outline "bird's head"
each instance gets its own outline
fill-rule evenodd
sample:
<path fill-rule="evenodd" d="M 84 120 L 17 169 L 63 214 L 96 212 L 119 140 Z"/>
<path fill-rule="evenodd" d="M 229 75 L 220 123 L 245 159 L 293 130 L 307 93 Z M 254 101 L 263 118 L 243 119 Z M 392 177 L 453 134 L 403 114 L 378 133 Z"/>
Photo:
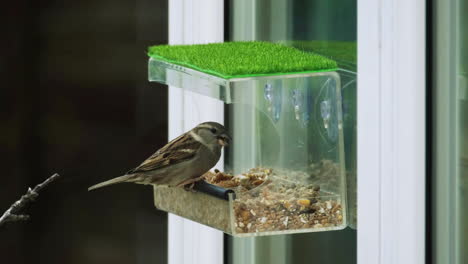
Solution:
<path fill-rule="evenodd" d="M 222 125 L 218 123 L 214 122 L 205 122 L 198 125 L 198 126 L 194 128 L 194 132 L 205 142 L 208 144 L 216 144 L 222 146 L 220 147 L 227 146 L 228 146 L 231 140 L 231 138 L 227 131 L 227 129 Z"/>

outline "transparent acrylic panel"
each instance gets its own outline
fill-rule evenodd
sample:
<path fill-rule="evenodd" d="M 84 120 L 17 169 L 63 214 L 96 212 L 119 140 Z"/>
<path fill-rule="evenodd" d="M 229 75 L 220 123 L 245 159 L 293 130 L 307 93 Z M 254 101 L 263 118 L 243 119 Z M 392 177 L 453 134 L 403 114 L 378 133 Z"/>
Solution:
<path fill-rule="evenodd" d="M 340 76 L 335 72 L 325 72 L 230 79 L 223 79 L 166 62 L 150 59 L 149 64 L 149 79 L 181 88 L 221 100 L 231 109 L 226 121 L 226 125 L 232 136 L 232 144 L 225 149 L 225 172 L 207 173 L 206 182 L 235 192 L 232 196 L 215 197 L 199 190 L 194 193 L 179 189 L 160 187 L 155 187 L 155 203 L 158 208 L 213 227 L 237 236 L 248 236 L 308 232 L 342 229 L 346 227 L 347 221 L 346 189 Z"/>
<path fill-rule="evenodd" d="M 347 184 L 347 193 L 348 215 L 348 225 L 355 230 L 357 226 L 357 150 L 357 140 L 356 99 L 356 89 L 357 83 L 356 72 L 340 69 L 338 72 L 340 76 L 342 85 L 341 89 L 342 97 L 343 126 L 345 157 L 346 176 Z"/>
<path fill-rule="evenodd" d="M 225 102 L 230 104 L 231 100 L 229 96 L 229 86 L 230 82 L 225 79 L 210 75 L 188 68 L 174 64 L 152 58 L 150 58 L 148 64 L 148 77 L 149 81 L 159 82 L 165 84 L 177 87 L 182 87 L 187 90 L 193 91 Z"/>

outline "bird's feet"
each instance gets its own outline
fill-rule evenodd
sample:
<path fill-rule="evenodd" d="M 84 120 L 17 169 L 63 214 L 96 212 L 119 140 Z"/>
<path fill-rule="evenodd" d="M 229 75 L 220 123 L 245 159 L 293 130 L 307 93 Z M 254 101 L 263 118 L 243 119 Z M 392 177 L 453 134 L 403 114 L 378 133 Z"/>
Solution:
<path fill-rule="evenodd" d="M 188 184 L 187 184 L 183 186 L 184 190 L 189 191 L 194 193 L 197 191 L 193 189 L 195 184 L 195 182 L 192 183 Z"/>
<path fill-rule="evenodd" d="M 195 192 L 197 191 L 193 189 L 196 182 L 202 180 L 203 180 L 203 176 L 200 177 L 188 179 L 183 181 L 176 186 L 181 187 L 182 187 L 187 191 Z"/>

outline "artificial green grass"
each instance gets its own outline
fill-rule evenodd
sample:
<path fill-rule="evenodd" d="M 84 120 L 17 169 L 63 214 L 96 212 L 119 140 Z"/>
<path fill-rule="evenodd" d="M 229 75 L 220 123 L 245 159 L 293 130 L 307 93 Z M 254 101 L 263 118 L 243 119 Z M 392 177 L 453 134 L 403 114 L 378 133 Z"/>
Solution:
<path fill-rule="evenodd" d="M 257 76 L 280 75 L 298 73 L 329 71 L 335 70 L 337 66 L 336 62 L 325 57 L 312 53 L 304 52 L 292 47 L 285 46 L 280 44 L 265 42 L 228 42 L 224 43 L 203 44 L 191 45 L 162 45 L 149 47 L 148 55 L 153 58 L 188 67 L 203 72 L 221 77 L 226 79 Z"/>
<path fill-rule="evenodd" d="M 294 47 L 304 51 L 316 53 L 331 59 L 337 62 L 339 68 L 350 70 L 355 72 L 357 65 L 357 47 L 356 42 L 334 41 L 312 41 L 297 40 L 293 41 L 288 41 L 283 44 Z"/>

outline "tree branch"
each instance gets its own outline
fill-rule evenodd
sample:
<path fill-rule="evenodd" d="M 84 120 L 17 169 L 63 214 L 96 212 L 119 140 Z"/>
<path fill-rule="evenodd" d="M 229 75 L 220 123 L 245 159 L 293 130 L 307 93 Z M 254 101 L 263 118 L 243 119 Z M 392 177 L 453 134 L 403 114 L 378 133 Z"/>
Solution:
<path fill-rule="evenodd" d="M 59 174 L 55 173 L 43 182 L 35 186 L 34 189 L 28 188 L 27 192 L 21 198 L 11 205 L 9 209 L 4 212 L 0 219 L 0 227 L 4 225 L 5 223 L 9 222 L 24 221 L 28 220 L 30 216 L 23 214 L 19 214 L 27 204 L 33 201 L 37 198 L 39 191 L 41 190 L 61 176 Z"/>

